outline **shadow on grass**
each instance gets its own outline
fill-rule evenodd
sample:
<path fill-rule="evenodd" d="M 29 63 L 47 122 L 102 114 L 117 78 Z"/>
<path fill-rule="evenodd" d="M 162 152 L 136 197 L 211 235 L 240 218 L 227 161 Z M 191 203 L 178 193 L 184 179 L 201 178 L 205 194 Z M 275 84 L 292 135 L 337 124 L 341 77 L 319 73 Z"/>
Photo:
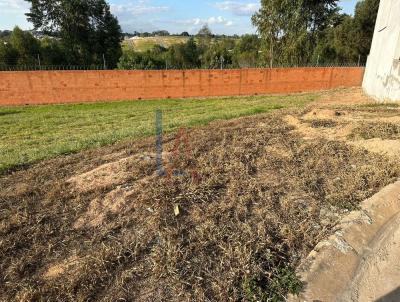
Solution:
<path fill-rule="evenodd" d="M 12 110 L 8 111 L 0 112 L 0 117 L 3 116 L 9 115 L 13 115 L 21 113 L 22 111 L 15 110 Z"/>

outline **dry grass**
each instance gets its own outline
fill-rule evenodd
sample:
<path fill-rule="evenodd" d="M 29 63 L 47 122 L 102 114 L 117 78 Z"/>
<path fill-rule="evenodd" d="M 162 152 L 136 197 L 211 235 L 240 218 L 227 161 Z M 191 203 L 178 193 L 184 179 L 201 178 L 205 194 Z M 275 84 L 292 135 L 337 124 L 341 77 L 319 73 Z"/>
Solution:
<path fill-rule="evenodd" d="M 300 115 L 295 112 L 281 112 L 218 122 L 191 130 L 189 135 L 192 157 L 170 157 L 172 162 L 186 173 L 178 177 L 157 177 L 153 150 L 154 138 L 102 148 L 40 163 L 26 170 L 3 176 L 0 180 L 0 239 L 0 300 L 15 301 L 283 301 L 287 293 L 300 291 L 301 285 L 293 272 L 301 260 L 322 239 L 329 235 L 341 215 L 357 207 L 360 202 L 400 176 L 399 164 L 387 157 L 350 146 L 344 142 L 315 139 L 306 140 L 281 118 L 287 114 Z M 174 137 L 171 133 L 166 139 L 166 156 L 174 149 Z M 198 177 L 192 178 L 194 170 Z"/>
<path fill-rule="evenodd" d="M 377 122 L 369 123 L 363 122 L 357 127 L 353 130 L 351 134 L 351 138 L 371 139 L 375 138 L 388 139 L 400 139 L 400 125 L 387 122 Z"/>
<path fill-rule="evenodd" d="M 337 126 L 337 122 L 333 121 L 334 120 L 324 119 L 320 119 L 318 120 L 313 120 L 311 123 L 311 127 L 316 128 L 331 128 Z"/>

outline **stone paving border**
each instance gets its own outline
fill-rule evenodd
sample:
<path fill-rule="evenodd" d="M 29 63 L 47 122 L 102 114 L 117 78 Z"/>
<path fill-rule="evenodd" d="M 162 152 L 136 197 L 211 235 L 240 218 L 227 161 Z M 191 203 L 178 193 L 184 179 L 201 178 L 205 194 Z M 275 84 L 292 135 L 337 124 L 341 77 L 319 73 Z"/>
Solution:
<path fill-rule="evenodd" d="M 338 231 L 326 240 L 318 244 L 298 269 L 298 273 L 305 285 L 304 291 L 297 297 L 292 296 L 288 297 L 288 302 L 301 302 L 360 301 L 354 286 L 362 276 L 364 269 L 376 254 L 380 246 L 384 245 L 384 239 L 389 237 L 387 233 L 400 229 L 399 219 L 400 211 L 400 178 L 397 182 L 386 187 L 372 197 L 362 202 L 360 211 L 352 212 L 342 220 L 338 227 Z"/>

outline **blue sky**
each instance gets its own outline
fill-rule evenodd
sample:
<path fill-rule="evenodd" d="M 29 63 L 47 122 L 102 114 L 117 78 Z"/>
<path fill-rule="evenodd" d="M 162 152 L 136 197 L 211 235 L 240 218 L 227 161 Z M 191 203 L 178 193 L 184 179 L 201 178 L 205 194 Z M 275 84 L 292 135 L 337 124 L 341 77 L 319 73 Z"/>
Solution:
<path fill-rule="evenodd" d="M 242 34 L 256 32 L 252 26 L 250 20 L 251 15 L 256 11 L 259 6 L 260 1 L 254 0 L 154 0 L 109 0 L 112 11 L 118 18 L 124 31 L 131 32 L 135 30 L 140 31 L 152 31 L 161 29 L 165 29 L 173 33 L 179 33 L 183 31 L 187 31 L 191 33 L 196 33 L 200 27 L 207 23 L 215 33 L 223 34 Z M 17 25 L 24 29 L 29 29 L 33 27 L 26 21 L 24 13 L 29 10 L 28 3 L 23 0 L 0 0 L 0 29 L 10 29 Z M 349 14 L 353 13 L 357 0 L 341 0 L 340 4 L 344 11 Z"/>

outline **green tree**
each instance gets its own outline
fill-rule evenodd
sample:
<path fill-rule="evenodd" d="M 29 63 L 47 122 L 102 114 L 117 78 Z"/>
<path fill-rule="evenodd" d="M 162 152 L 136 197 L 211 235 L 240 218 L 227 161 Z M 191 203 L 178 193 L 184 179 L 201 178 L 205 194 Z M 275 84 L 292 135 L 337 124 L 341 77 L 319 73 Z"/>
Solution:
<path fill-rule="evenodd" d="M 358 2 L 356 6 L 354 18 L 354 30 L 356 35 L 351 38 L 355 38 L 358 52 L 361 57 L 362 61 L 366 61 L 366 59 L 369 54 L 373 37 L 379 6 L 380 0 L 363 0 L 365 1 Z"/>
<path fill-rule="evenodd" d="M 17 60 L 17 65 L 38 65 L 38 57 L 40 53 L 40 44 L 38 40 L 29 32 L 21 30 L 19 27 L 15 27 L 11 34 L 9 42 L 13 49 L 18 53 Z"/>
<path fill-rule="evenodd" d="M 212 34 L 211 30 L 207 24 L 205 24 L 199 31 L 197 34 L 197 40 L 199 51 L 202 53 L 206 52 L 207 50 L 210 46 L 212 42 L 213 36 L 213 32 Z"/>
<path fill-rule="evenodd" d="M 155 31 L 151 34 L 154 36 L 170 36 L 170 33 L 168 31 L 164 30 L 157 30 L 159 31 Z"/>
<path fill-rule="evenodd" d="M 366 0 L 359 2 L 356 6 L 354 17 L 344 14 L 338 15 L 334 26 L 327 28 L 321 36 L 314 53 L 314 60 L 319 57 L 319 62 L 326 63 L 357 63 L 360 59 L 360 63 L 365 63 L 370 50 L 372 40 L 379 6 L 379 0 Z"/>
<path fill-rule="evenodd" d="M 63 47 L 62 43 L 57 40 L 53 38 L 52 38 L 47 37 L 42 40 L 41 41 L 40 50 L 40 54 L 41 64 L 44 65 L 64 65 L 66 61 L 66 56 Z"/>
<path fill-rule="evenodd" d="M 122 33 L 117 19 L 111 14 L 109 5 L 103 0 L 61 0 L 57 1 L 49 0 L 25 0 L 31 3 L 30 11 L 27 15 L 29 21 L 33 23 L 35 30 L 40 30 L 49 34 L 59 34 L 68 58 L 68 63 L 73 64 L 100 64 L 103 60 L 103 55 L 106 60 L 109 67 L 115 67 L 122 52 L 121 49 Z"/>
<path fill-rule="evenodd" d="M 167 49 L 157 44 L 152 50 L 147 51 L 143 53 L 137 52 L 132 48 L 124 51 L 119 61 L 118 66 L 119 69 L 161 69 L 165 68 L 166 64 L 166 57 Z"/>
<path fill-rule="evenodd" d="M 314 55 L 314 59 L 321 63 L 334 63 L 338 64 L 349 63 L 353 63 L 357 62 L 358 56 L 357 46 L 355 40 L 354 21 L 351 16 L 346 15 L 343 19 L 342 23 L 335 27 L 327 30 L 323 38 L 321 38 L 315 50 Z"/>
<path fill-rule="evenodd" d="M 212 33 L 211 29 L 209 28 L 208 24 L 205 24 L 199 31 L 197 35 L 200 37 L 202 37 L 211 38 L 213 34 Z"/>
<path fill-rule="evenodd" d="M 1 29 L 0 31 L 0 38 L 7 38 L 11 35 L 11 31 L 7 30 L 2 31 Z"/>
<path fill-rule="evenodd" d="M 267 59 L 273 64 L 274 61 L 278 63 L 304 64 L 310 62 L 312 57 L 313 51 L 317 44 L 319 35 L 327 28 L 332 25 L 334 18 L 338 11 L 337 0 L 262 0 L 260 10 L 253 15 L 252 20 L 264 42 L 264 47 L 268 54 Z"/>
<path fill-rule="evenodd" d="M 168 51 L 167 56 L 166 54 L 167 65 L 173 68 L 184 69 L 193 68 L 197 68 L 201 66 L 200 57 L 201 51 L 197 45 L 193 37 L 183 44 L 176 44 L 171 46 Z"/>
<path fill-rule="evenodd" d="M 223 39 L 215 40 L 215 42 L 210 45 L 201 55 L 200 53 L 201 65 L 204 68 L 212 68 L 229 67 L 233 66 L 233 53 L 235 46 L 235 41 L 232 39 L 225 38 Z"/>
<path fill-rule="evenodd" d="M 261 41 L 257 35 L 244 35 L 237 43 L 234 49 L 234 65 L 243 68 L 262 66 L 265 62 L 262 56 L 261 45 Z"/>
<path fill-rule="evenodd" d="M 18 64 L 18 53 L 16 49 L 7 41 L 0 39 L 0 66 L 6 66 L 4 67 L 10 66 L 14 66 Z"/>
<path fill-rule="evenodd" d="M 110 68 L 115 68 L 122 54 L 122 49 L 121 45 L 122 39 L 122 31 L 117 18 L 111 14 L 109 5 L 103 0 L 96 0 L 97 5 L 94 10 L 93 16 L 98 16 L 98 22 L 92 32 L 91 38 L 93 58 L 95 64 L 99 64 L 103 63 L 103 54 L 106 65 Z"/>

